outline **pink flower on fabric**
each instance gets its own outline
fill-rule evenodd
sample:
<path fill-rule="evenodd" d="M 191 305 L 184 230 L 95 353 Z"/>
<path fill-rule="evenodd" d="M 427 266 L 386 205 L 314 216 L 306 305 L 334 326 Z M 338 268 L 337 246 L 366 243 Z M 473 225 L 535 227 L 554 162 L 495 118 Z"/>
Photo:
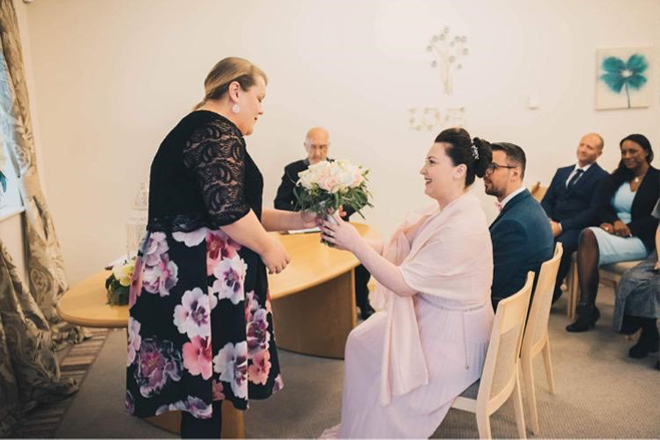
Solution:
<path fill-rule="evenodd" d="M 127 356 L 127 366 L 130 366 L 134 361 L 136 357 L 136 354 L 140 349 L 142 338 L 141 340 L 140 331 L 141 325 L 139 321 L 135 320 L 133 317 L 129 317 L 128 328 Z"/>
<path fill-rule="evenodd" d="M 195 336 L 190 342 L 184 344 L 182 349 L 183 359 L 183 366 L 191 375 L 196 376 L 201 375 L 204 380 L 209 379 L 212 375 L 212 347 L 211 349 L 210 339 Z"/>
<path fill-rule="evenodd" d="M 265 385 L 268 379 L 268 376 L 271 368 L 270 355 L 269 351 L 264 350 L 256 354 L 252 359 L 252 364 L 249 366 L 248 371 L 249 380 L 254 383 L 257 384 Z"/>
<path fill-rule="evenodd" d="M 248 352 L 250 358 L 257 353 L 264 350 L 268 350 L 270 337 L 268 330 L 268 320 L 267 322 L 268 312 L 264 309 L 258 309 L 253 315 L 251 320 L 248 323 L 246 333 L 246 339 L 248 347 Z"/>
<path fill-rule="evenodd" d="M 167 340 L 160 342 L 155 338 L 143 339 L 136 361 L 137 365 L 134 375 L 136 382 L 140 387 L 140 392 L 143 397 L 149 398 L 157 394 L 166 386 L 169 381 L 181 381 L 182 364 L 180 352 L 176 351 L 172 342 Z"/>
<path fill-rule="evenodd" d="M 284 386 L 281 374 L 278 374 L 275 378 L 272 392 L 274 393 L 280 391 Z"/>
<path fill-rule="evenodd" d="M 247 372 L 248 368 L 247 353 L 247 342 L 240 342 L 235 345 L 231 343 L 227 343 L 213 359 L 214 371 L 220 374 L 220 380 L 230 383 L 233 394 L 238 398 L 247 399 Z"/>
<path fill-rule="evenodd" d="M 148 265 L 145 268 L 143 278 L 143 286 L 146 291 L 154 294 L 158 294 L 162 297 L 168 296 L 170 290 L 178 283 L 178 268 L 174 262 L 170 261 L 167 254 L 163 254 L 157 264 L 152 266 Z"/>
<path fill-rule="evenodd" d="M 212 417 L 212 406 L 197 397 L 192 396 L 188 396 L 186 400 L 177 401 L 173 403 L 160 406 L 156 411 L 155 415 L 157 416 L 169 411 L 187 411 L 197 418 L 202 419 L 207 419 Z"/>
<path fill-rule="evenodd" d="M 142 257 L 138 257 L 135 262 L 135 264 L 131 284 L 129 288 L 129 309 L 133 307 L 136 302 L 138 297 L 140 297 L 143 284 L 143 273 L 144 275 L 143 267 L 144 263 Z"/>
<path fill-rule="evenodd" d="M 222 382 L 214 380 L 212 382 L 212 400 L 215 401 L 224 400 L 225 396 L 223 392 L 223 386 Z"/>
<path fill-rule="evenodd" d="M 126 393 L 125 402 L 125 406 L 126 410 L 129 415 L 133 415 L 135 410 L 134 400 L 132 394 L 127 389 Z"/>
<path fill-rule="evenodd" d="M 182 297 L 181 304 L 175 307 L 173 321 L 180 333 L 185 334 L 191 339 L 197 336 L 206 337 L 210 336 L 211 332 L 210 314 L 211 310 L 209 299 L 209 295 L 199 288 L 193 288 L 195 289 L 186 291 Z"/>
<path fill-rule="evenodd" d="M 220 230 L 208 230 L 207 237 L 207 274 L 212 276 L 214 270 L 221 260 L 228 258 L 234 258 L 241 246 Z"/>
<path fill-rule="evenodd" d="M 161 232 L 155 232 L 150 234 L 145 253 L 143 257 L 145 262 L 145 266 L 153 266 L 159 263 L 162 255 L 167 253 L 169 249 L 166 238 L 165 234 Z"/>
<path fill-rule="evenodd" d="M 245 301 L 244 305 L 245 315 L 246 322 L 251 322 L 253 313 L 259 309 L 259 304 L 254 291 L 249 291 L 245 296 Z"/>
<path fill-rule="evenodd" d="M 206 237 L 208 229 L 203 227 L 193 231 L 189 232 L 173 232 L 172 237 L 178 242 L 182 242 L 188 247 L 193 247 L 199 245 Z"/>
<path fill-rule="evenodd" d="M 229 299 L 235 305 L 244 299 L 244 282 L 247 266 L 245 262 L 237 255 L 232 258 L 226 258 L 221 260 L 219 264 L 215 267 L 213 274 L 217 280 L 213 283 L 212 292 L 218 294 L 218 300 Z"/>

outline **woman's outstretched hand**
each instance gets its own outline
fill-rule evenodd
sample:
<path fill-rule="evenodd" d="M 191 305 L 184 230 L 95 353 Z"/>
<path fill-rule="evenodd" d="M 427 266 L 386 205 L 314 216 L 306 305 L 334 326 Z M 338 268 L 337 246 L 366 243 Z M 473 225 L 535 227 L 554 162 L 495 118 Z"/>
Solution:
<path fill-rule="evenodd" d="M 321 238 L 331 244 L 338 249 L 354 252 L 357 245 L 363 240 L 359 233 L 354 226 L 349 223 L 344 221 L 340 218 L 339 213 L 335 212 L 332 217 L 336 223 L 326 220 L 321 224 Z"/>

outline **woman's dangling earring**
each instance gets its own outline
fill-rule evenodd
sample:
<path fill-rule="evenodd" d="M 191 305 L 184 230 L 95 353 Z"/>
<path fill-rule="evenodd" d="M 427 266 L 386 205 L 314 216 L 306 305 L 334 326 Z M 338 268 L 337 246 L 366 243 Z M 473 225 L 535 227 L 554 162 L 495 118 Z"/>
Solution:
<path fill-rule="evenodd" d="M 238 114 L 240 110 L 240 108 L 238 104 L 234 104 L 231 109 L 233 113 Z"/>

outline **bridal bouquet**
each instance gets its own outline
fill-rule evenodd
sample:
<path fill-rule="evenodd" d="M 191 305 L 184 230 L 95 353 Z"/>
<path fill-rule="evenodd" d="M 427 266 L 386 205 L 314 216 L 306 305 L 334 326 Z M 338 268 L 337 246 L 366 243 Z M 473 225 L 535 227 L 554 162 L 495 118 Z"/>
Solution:
<path fill-rule="evenodd" d="M 322 161 L 311 166 L 306 170 L 299 173 L 299 179 L 294 190 L 297 200 L 297 209 L 309 211 L 332 218 L 330 215 L 341 207 L 345 208 L 350 207 L 364 218 L 360 210 L 366 206 L 373 206 L 369 201 L 371 195 L 366 187 L 368 170 L 343 160 L 335 161 Z"/>
<path fill-rule="evenodd" d="M 132 277 L 135 265 L 135 259 L 131 259 L 131 260 L 118 264 L 113 267 L 111 275 L 107 279 L 105 283 L 107 294 L 108 304 L 113 305 L 128 305 L 129 291 Z"/>

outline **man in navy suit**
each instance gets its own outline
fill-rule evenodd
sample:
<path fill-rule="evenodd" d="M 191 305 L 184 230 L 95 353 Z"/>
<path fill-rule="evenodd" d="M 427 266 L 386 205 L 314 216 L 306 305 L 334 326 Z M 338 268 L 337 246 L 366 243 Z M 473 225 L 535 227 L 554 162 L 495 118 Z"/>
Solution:
<path fill-rule="evenodd" d="M 554 251 L 554 241 L 548 218 L 540 205 L 523 185 L 526 162 L 525 153 L 518 145 L 503 142 L 492 144 L 493 155 L 491 164 L 484 177 L 484 181 L 486 193 L 497 197 L 501 212 L 489 227 L 493 246 L 494 275 L 491 296 L 494 310 L 501 300 L 514 294 L 524 286 L 529 270 L 538 272 L 542 263 L 550 259 Z"/>
<path fill-rule="evenodd" d="M 597 203 L 594 196 L 596 187 L 608 173 L 595 162 L 602 153 L 604 143 L 602 137 L 596 133 L 589 133 L 582 137 L 577 148 L 577 164 L 558 169 L 541 203 L 550 220 L 550 225 L 556 242 L 561 242 L 563 246 L 563 254 L 558 272 L 553 299 L 553 303 L 559 299 L 562 293 L 561 286 L 570 268 L 572 255 L 577 249 L 580 232 L 587 227 L 596 225 L 595 218 Z"/>

